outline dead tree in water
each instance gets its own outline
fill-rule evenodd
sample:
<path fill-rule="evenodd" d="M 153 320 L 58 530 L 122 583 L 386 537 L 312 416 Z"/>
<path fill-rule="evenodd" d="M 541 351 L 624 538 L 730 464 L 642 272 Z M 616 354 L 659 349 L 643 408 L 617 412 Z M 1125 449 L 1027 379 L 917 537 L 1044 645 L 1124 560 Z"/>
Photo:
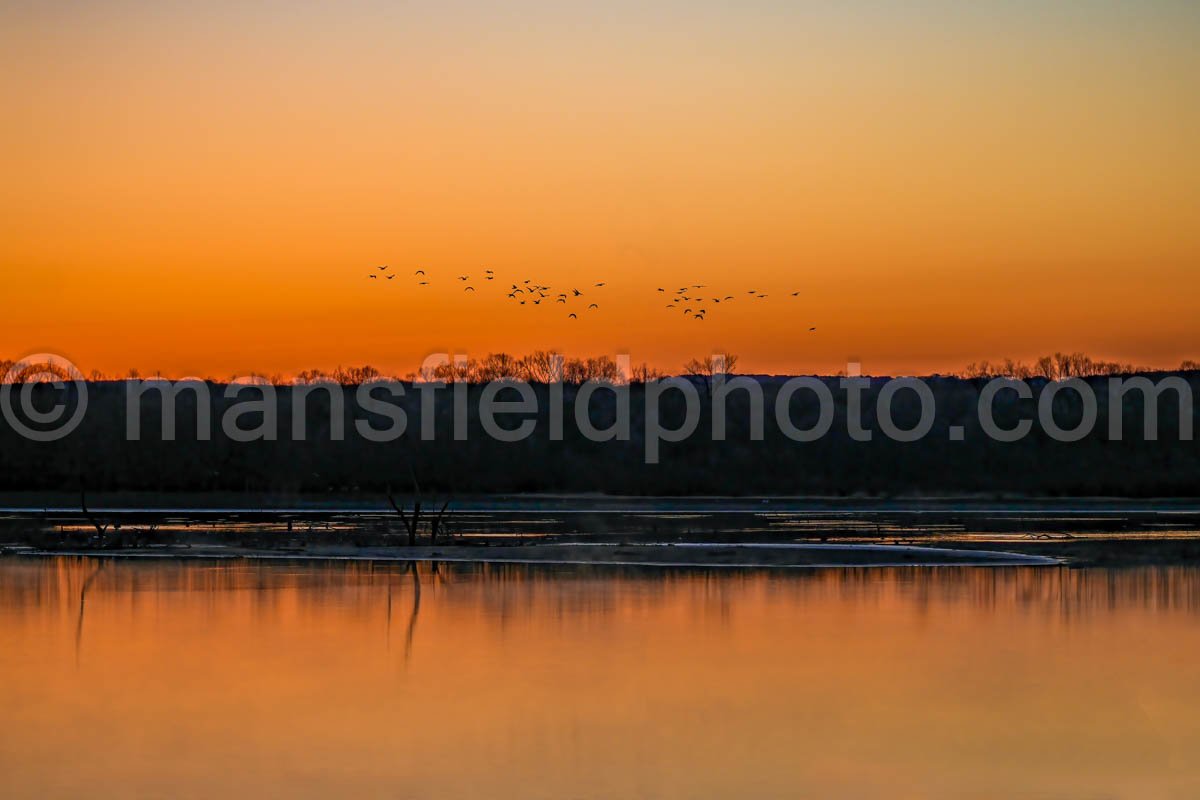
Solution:
<path fill-rule="evenodd" d="M 396 501 L 389 486 L 387 494 L 389 502 L 393 508 L 400 517 L 408 533 L 408 542 L 409 546 L 416 546 L 417 529 L 420 522 L 421 508 L 421 502 L 418 495 L 414 503 L 414 507 L 411 516 L 407 514 L 404 510 Z"/>
<path fill-rule="evenodd" d="M 448 497 L 444 502 L 436 517 L 431 521 L 430 528 L 431 544 L 436 544 L 439 531 L 442 525 L 444 517 L 451 501 Z"/>
<path fill-rule="evenodd" d="M 80 504 L 82 513 L 95 529 L 101 545 L 104 543 L 108 527 L 108 523 L 103 524 L 89 511 L 86 501 L 86 488 L 81 486 L 80 493 Z"/>
<path fill-rule="evenodd" d="M 414 472 L 411 474 L 414 492 L 413 507 L 411 513 L 406 512 L 404 507 L 397 501 L 389 485 L 387 492 L 387 499 L 394 510 L 399 516 L 407 532 L 409 546 L 416 546 L 422 520 L 422 490 Z M 452 497 L 447 497 L 442 504 L 436 515 L 429 522 L 429 528 L 431 544 L 436 544 L 439 532 L 443 531 L 444 522 L 446 513 L 452 501 Z M 437 504 L 436 497 L 431 503 L 435 508 Z"/>

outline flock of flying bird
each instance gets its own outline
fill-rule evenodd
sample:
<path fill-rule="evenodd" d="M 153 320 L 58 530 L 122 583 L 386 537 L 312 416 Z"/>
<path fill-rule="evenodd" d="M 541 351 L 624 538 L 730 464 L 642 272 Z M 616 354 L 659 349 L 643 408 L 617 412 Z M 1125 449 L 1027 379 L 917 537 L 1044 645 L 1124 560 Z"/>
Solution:
<path fill-rule="evenodd" d="M 568 305 L 572 302 L 584 297 L 584 292 L 577 288 L 571 288 L 570 293 L 564 292 L 550 294 L 552 287 L 538 283 L 530 279 L 524 279 L 521 284 L 513 283 L 506 293 L 506 297 L 520 305 L 540 305 L 545 301 L 548 305 L 559 304 Z M 389 272 L 389 266 L 385 265 L 376 267 L 378 274 L 368 274 L 369 279 L 377 280 L 381 277 L 389 281 L 395 279 L 397 273 Z M 431 283 L 425 269 L 417 269 L 413 275 L 417 286 L 427 286 Z M 476 287 L 470 283 L 471 279 L 470 275 L 458 275 L 457 280 L 464 283 L 463 292 L 476 292 Z M 486 268 L 482 279 L 489 282 L 496 280 L 494 271 Z M 586 311 L 594 311 L 599 309 L 599 303 L 589 302 Z M 578 313 L 571 312 L 567 315 L 569 319 L 578 319 Z M 605 282 L 598 282 L 593 287 L 600 288 L 605 286 Z"/>
<path fill-rule="evenodd" d="M 659 287 L 656 291 L 670 301 L 665 305 L 667 309 L 681 310 L 684 317 L 704 322 L 708 313 L 708 307 L 732 302 L 736 299 L 734 295 L 706 297 L 700 296 L 699 291 L 707 287 L 703 284 L 693 284 L 670 292 L 665 288 Z M 577 288 L 571 288 L 569 292 L 552 293 L 553 287 L 539 283 L 531 279 L 525 279 L 520 283 L 513 283 L 505 293 L 508 300 L 522 306 L 528 305 L 537 306 L 545 302 L 549 305 L 561 304 L 569 306 L 573 302 L 581 302 L 586 293 Z M 394 280 L 398 275 L 386 265 L 376 267 L 377 272 L 367 275 L 370 280 Z M 430 282 L 425 269 L 417 269 L 413 275 L 417 286 L 429 286 Z M 470 284 L 470 275 L 458 275 L 457 280 L 464 283 L 463 292 L 476 292 L 475 286 Z M 751 289 L 746 292 L 750 299 L 763 300 L 768 298 L 768 294 Z M 486 269 L 482 279 L 489 282 L 496 280 L 494 270 Z M 589 302 L 585 311 L 595 311 L 599 309 L 598 303 Z M 592 288 L 599 289 L 605 287 L 605 282 L 596 282 Z M 578 313 L 569 312 L 567 319 L 578 319 Z M 791 292 L 790 297 L 800 297 L 801 291 Z M 816 327 L 809 327 L 810 332 L 816 332 Z"/>
<path fill-rule="evenodd" d="M 678 309 L 682 306 L 682 312 L 684 316 L 699 320 L 704 320 L 708 310 L 706 304 L 716 305 L 732 302 L 736 299 L 734 295 L 707 298 L 697 295 L 697 291 L 707 288 L 705 284 L 695 284 L 677 289 L 672 293 L 668 293 L 667 289 L 661 287 L 657 288 L 657 292 L 662 294 L 670 300 L 665 307 L 669 309 Z M 745 293 L 758 300 L 768 299 L 768 294 L 751 289 Z M 790 297 L 799 297 L 802 292 L 797 291 L 790 293 Z M 811 327 L 809 332 L 815 332 L 817 328 Z"/>

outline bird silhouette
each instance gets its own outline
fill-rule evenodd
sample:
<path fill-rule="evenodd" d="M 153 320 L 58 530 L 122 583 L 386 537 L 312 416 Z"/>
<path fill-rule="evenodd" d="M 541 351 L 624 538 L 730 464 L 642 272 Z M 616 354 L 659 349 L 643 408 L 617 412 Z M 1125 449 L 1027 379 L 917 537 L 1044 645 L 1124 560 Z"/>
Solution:
<path fill-rule="evenodd" d="M 600 282 L 595 284 L 596 287 L 601 287 L 605 286 L 605 283 L 604 282 Z"/>
<path fill-rule="evenodd" d="M 390 267 L 387 265 L 383 265 L 385 266 L 376 266 L 377 270 L 381 271 L 385 271 Z"/>
<path fill-rule="evenodd" d="M 809 332 L 814 332 L 818 329 L 815 327 L 810 327 Z"/>
<path fill-rule="evenodd" d="M 574 313 L 572 313 L 568 315 L 570 319 L 577 319 L 577 315 Z"/>
<path fill-rule="evenodd" d="M 393 280 L 395 276 L 393 275 L 389 275 L 385 277 L 388 281 Z"/>
<path fill-rule="evenodd" d="M 460 276 L 457 278 L 461 281 L 465 281 L 469 279 L 469 276 Z"/>
<path fill-rule="evenodd" d="M 572 291 L 575 297 L 581 296 L 582 294 L 581 290 L 576 289 L 572 289 Z"/>
<path fill-rule="evenodd" d="M 474 292 L 475 288 L 472 286 L 468 286 L 466 287 L 465 287 L 464 291 L 469 291 Z"/>
<path fill-rule="evenodd" d="M 588 310 L 594 309 L 598 309 L 598 304 L 594 303 L 593 303 L 588 306 Z"/>
<path fill-rule="evenodd" d="M 800 295 L 800 291 L 796 291 L 791 293 L 791 296 L 796 297 Z"/>
<path fill-rule="evenodd" d="M 425 270 L 421 269 L 419 269 L 415 271 L 414 275 L 424 275 L 426 274 Z"/>
<path fill-rule="evenodd" d="M 428 281 L 421 281 L 417 284 L 423 286 L 428 285 Z"/>

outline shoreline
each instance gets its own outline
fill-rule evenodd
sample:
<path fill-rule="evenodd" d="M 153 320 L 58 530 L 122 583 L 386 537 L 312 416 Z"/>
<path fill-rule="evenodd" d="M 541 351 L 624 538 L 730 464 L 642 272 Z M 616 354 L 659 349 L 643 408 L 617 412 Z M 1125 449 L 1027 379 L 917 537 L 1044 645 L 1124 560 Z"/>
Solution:
<path fill-rule="evenodd" d="M 463 545 L 351 548 L 330 546 L 281 551 L 260 549 L 205 546 L 178 547 L 174 546 L 128 548 L 119 550 L 6 548 L 0 554 L 9 557 L 69 557 L 194 560 L 215 559 L 241 559 L 283 561 L 441 562 L 566 566 L 602 566 L 676 568 L 787 569 L 922 567 L 956 566 L 969 567 L 1064 566 L 1062 559 L 1045 556 L 1000 551 L 902 545 L 855 544 L 795 544 L 779 545 L 691 542 L 672 544 L 561 544 L 543 543 L 515 546 L 479 546 Z"/>
<path fill-rule="evenodd" d="M 894 500 L 835 505 L 829 498 L 623 498 L 574 495 L 469 496 L 458 498 L 442 520 L 427 514 L 418 525 L 416 542 L 411 540 L 405 515 L 362 502 L 355 508 L 343 498 L 327 498 L 323 507 L 229 508 L 227 495 L 196 495 L 190 500 L 208 500 L 208 508 L 180 508 L 174 496 L 158 498 L 174 508 L 152 508 L 132 496 L 97 495 L 88 505 L 55 509 L 0 509 L 0 553 L 203 557 L 324 558 L 389 561 L 442 560 L 488 563 L 550 563 L 676 566 L 816 567 L 969 564 L 1111 566 L 1200 564 L 1200 510 L 1185 502 L 1033 500 L 998 508 L 995 500 Z M 0 493 L 0 505 L 15 498 Z M 114 509 L 114 499 L 129 505 Z"/>
<path fill-rule="evenodd" d="M 881 513 L 993 515 L 1048 513 L 1063 515 L 1104 514 L 1200 514 L 1200 497 L 1150 497 L 991 495 L 970 494 L 865 496 L 787 495 L 634 495 L 591 493 L 473 493 L 453 496 L 453 507 L 460 512 L 501 515 L 539 512 L 560 514 L 749 513 L 870 514 Z M 175 491 L 159 493 L 89 491 L 89 507 L 97 513 L 141 515 L 290 515 L 391 514 L 386 495 L 371 492 L 339 494 L 201 492 Z M 79 512 L 79 493 L 11 491 L 0 493 L 0 515 L 23 514 L 70 514 Z"/>

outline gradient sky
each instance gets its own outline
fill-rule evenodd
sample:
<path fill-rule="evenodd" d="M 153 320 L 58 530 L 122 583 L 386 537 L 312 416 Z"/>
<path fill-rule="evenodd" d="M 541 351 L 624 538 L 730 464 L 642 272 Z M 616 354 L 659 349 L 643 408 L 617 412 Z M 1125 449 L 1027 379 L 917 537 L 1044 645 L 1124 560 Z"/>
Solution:
<path fill-rule="evenodd" d="M 782 372 L 833 371 L 856 359 L 873 373 L 951 369 L 980 358 L 1032 357 L 1055 348 L 1170 367 L 1200 354 L 1200 4 L 1193 2 L 795 2 L 300 2 L 0 2 L 0 268 L 8 301 L 0 318 L 0 357 L 52 350 L 86 368 L 220 375 L 364 363 L 404 373 L 431 351 L 486 352 L 557 348 L 576 355 L 621 352 L 668 367 L 718 348 L 740 353 L 745 369 Z M 561 306 L 516 307 L 499 288 L 524 277 L 562 288 L 608 282 L 590 295 L 602 309 L 569 321 Z M 722 295 L 759 289 L 772 297 L 723 305 L 699 323 L 667 310 L 654 288 L 703 282 Z M 451 276 L 494 269 L 500 279 L 472 297 Z M 389 284 L 365 278 L 375 264 L 389 264 L 404 277 Z M 406 279 L 417 267 L 429 271 L 434 285 L 420 290 Z"/>

